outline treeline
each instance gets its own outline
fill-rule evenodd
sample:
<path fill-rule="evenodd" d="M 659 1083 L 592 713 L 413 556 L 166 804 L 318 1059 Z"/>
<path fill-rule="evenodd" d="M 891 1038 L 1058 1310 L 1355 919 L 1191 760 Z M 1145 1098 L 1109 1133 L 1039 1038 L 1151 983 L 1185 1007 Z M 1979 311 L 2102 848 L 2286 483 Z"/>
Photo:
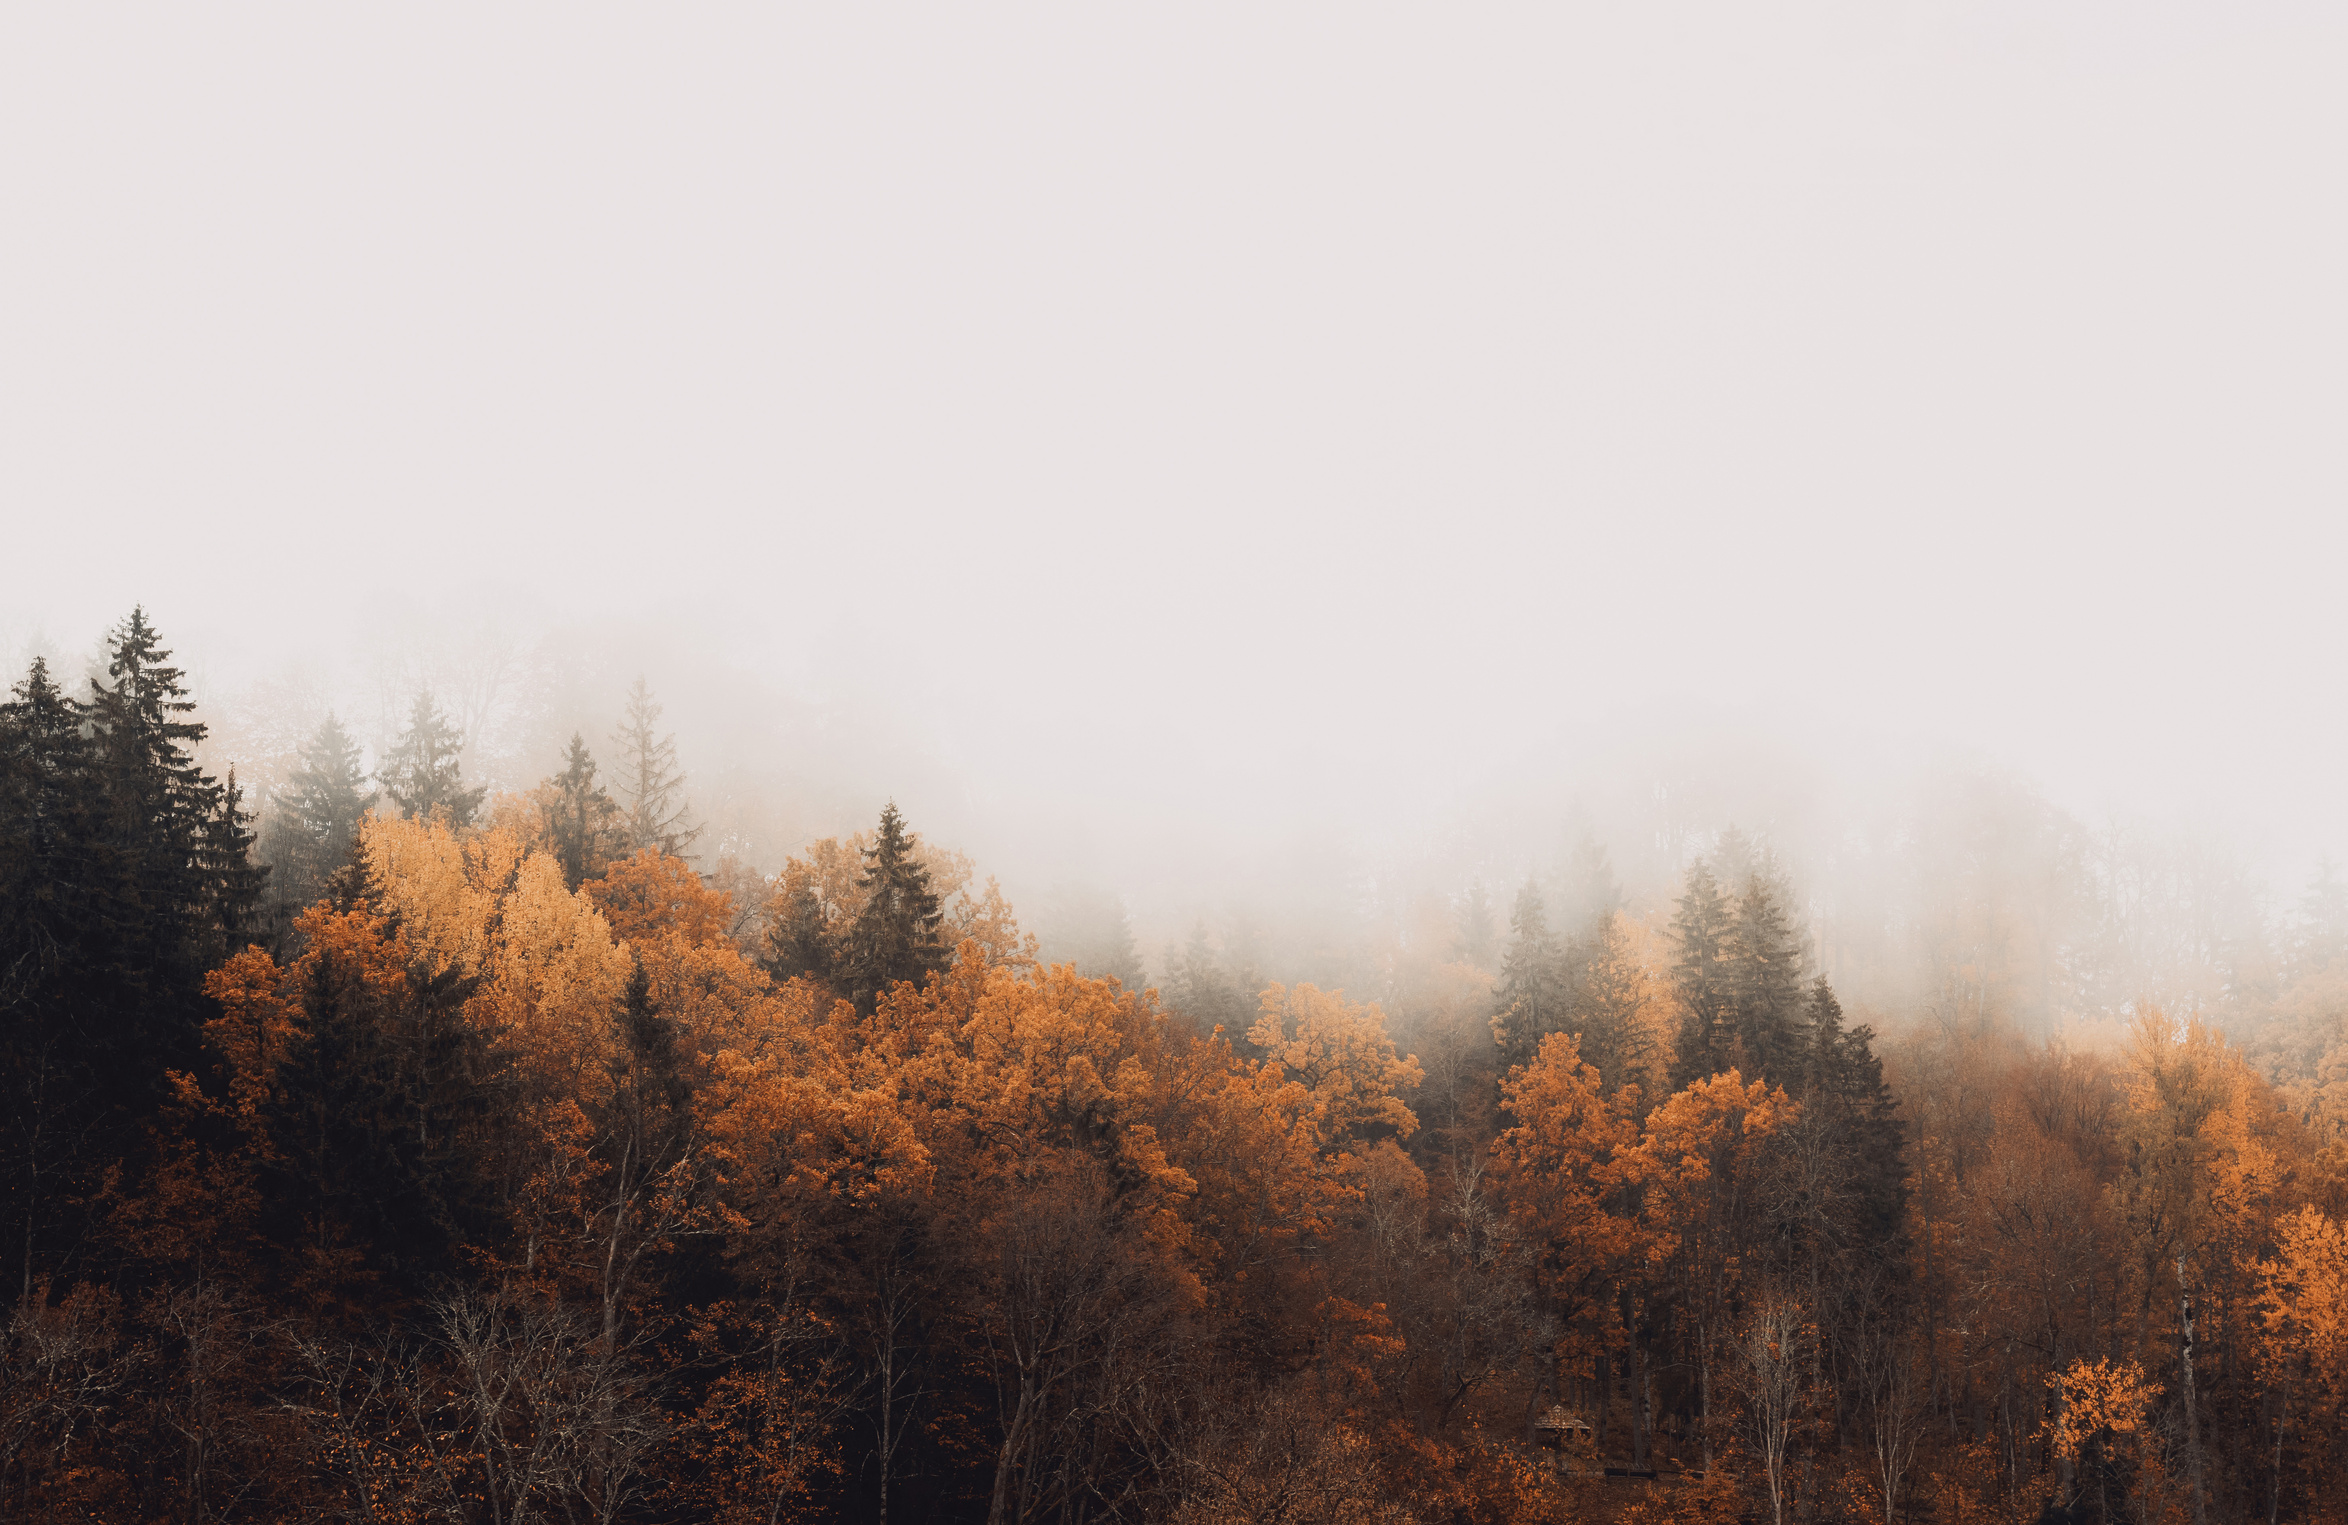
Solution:
<path fill-rule="evenodd" d="M 1812 967 L 1791 887 L 1764 848 L 1732 834 L 1691 865 L 1667 917 L 1633 917 L 1594 858 L 1562 926 L 1529 886 L 1506 919 L 1473 897 L 1399 1049 L 1380 1006 L 1255 976 L 1194 938 L 1160 993 L 1044 962 L 999 889 L 886 810 L 872 833 L 815 843 L 770 880 L 697 873 L 673 747 L 640 685 L 622 722 L 611 785 L 580 737 L 537 790 L 493 798 L 463 781 L 459 738 L 426 697 L 376 775 L 330 719 L 259 821 L 192 760 L 202 732 L 153 632 L 134 614 L 88 698 L 68 697 L 37 664 L 0 715 L 5 1243 L 14 1296 L 0 1355 L 0 1519 L 407 1521 L 909 1519 L 1254 1521 L 2331 1519 L 2348 1489 L 2348 1150 L 2208 1027 L 2142 1011 L 2125 1056 L 2026 1046 L 1989 1021 L 1879 1047 Z"/>

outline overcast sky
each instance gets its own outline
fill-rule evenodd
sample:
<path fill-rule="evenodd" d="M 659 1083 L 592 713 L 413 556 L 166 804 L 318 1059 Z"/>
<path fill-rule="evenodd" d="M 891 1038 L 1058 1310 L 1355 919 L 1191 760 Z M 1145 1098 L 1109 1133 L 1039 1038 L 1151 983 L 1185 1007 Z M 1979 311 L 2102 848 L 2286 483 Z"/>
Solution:
<path fill-rule="evenodd" d="M 0 638 L 81 646 L 139 600 L 209 673 L 264 674 L 383 599 L 667 621 L 721 662 L 892 707 L 1002 790 L 1167 822 L 1244 795 L 1363 815 L 1544 754 L 1568 719 L 1773 711 L 1812 735 L 1932 736 L 2024 770 L 2080 810 L 2217 811 L 2270 838 L 2348 848 L 2342 661 L 2348 430 L 2348 12 L 2323 4 L 1869 4 L 1836 5 L 1344 6 L 6 6 L 0 18 Z"/>

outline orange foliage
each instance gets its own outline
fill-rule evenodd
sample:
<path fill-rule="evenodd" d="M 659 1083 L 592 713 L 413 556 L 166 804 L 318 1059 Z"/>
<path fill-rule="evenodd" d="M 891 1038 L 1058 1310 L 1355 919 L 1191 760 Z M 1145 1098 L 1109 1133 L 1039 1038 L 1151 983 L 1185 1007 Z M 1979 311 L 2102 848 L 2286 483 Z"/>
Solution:
<path fill-rule="evenodd" d="M 612 863 L 603 878 L 586 882 L 581 891 L 602 915 L 615 938 L 626 944 L 647 943 L 672 934 L 694 948 L 727 942 L 735 914 L 731 895 L 707 886 L 685 861 L 647 847 L 631 858 Z"/>

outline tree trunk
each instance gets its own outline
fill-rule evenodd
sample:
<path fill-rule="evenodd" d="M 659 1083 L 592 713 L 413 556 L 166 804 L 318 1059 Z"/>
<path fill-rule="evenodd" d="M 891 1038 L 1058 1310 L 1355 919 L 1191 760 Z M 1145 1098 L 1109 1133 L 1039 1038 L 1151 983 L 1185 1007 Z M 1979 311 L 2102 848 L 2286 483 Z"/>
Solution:
<path fill-rule="evenodd" d="M 2288 1386 L 2287 1381 L 2278 1397 L 2278 1410 L 2275 1422 L 2275 1439 L 2272 1482 L 2270 1496 L 2270 1525 L 2276 1525 L 2279 1512 L 2279 1492 L 2288 1404 Z"/>
<path fill-rule="evenodd" d="M 2196 1392 L 2193 1363 L 2194 1349 L 2194 1315 L 2191 1295 L 2185 1284 L 2185 1262 L 2181 1252 L 2175 1261 L 2180 1292 L 2181 1341 L 2180 1348 L 2180 1379 L 2185 1415 L 2188 1468 L 2193 1525 L 2206 1525 L 2202 1450 L 2198 1426 Z"/>
<path fill-rule="evenodd" d="M 1006 1525 L 1011 1519 L 1009 1492 L 1010 1481 L 1018 1466 L 1019 1455 L 1024 1446 L 1034 1397 L 1032 1381 L 1022 1376 L 1019 1397 L 1006 1429 L 999 1455 L 988 1519 L 989 1525 Z"/>
<path fill-rule="evenodd" d="M 1634 1425 L 1632 1441 L 1632 1467 L 1638 1468 L 1647 1466 L 1650 1443 L 1650 1392 L 1648 1366 L 1644 1340 L 1634 1328 L 1632 1342 L 1632 1378 L 1634 1409 Z"/>

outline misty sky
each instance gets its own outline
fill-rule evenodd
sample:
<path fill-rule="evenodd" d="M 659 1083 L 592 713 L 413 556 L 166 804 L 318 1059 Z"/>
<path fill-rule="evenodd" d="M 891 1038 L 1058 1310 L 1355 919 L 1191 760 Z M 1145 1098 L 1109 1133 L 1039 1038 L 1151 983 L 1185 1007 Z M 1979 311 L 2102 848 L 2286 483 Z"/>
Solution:
<path fill-rule="evenodd" d="M 1341 823 L 1437 812 L 1490 777 L 1537 777 L 1610 733 L 1751 725 L 1823 754 L 1946 745 L 2028 773 L 2077 810 L 2209 814 L 2271 848 L 2345 851 L 2342 490 L 2348 487 L 2348 13 L 2317 3 L 1820 6 L 540 7 L 8 7 L 0 39 L 0 649 L 82 648 L 137 601 L 217 684 L 345 654 L 369 614 L 663 628 L 662 655 L 887 713 L 1006 811 L 1157 823 L 1301 812 Z"/>

